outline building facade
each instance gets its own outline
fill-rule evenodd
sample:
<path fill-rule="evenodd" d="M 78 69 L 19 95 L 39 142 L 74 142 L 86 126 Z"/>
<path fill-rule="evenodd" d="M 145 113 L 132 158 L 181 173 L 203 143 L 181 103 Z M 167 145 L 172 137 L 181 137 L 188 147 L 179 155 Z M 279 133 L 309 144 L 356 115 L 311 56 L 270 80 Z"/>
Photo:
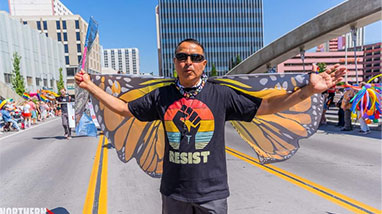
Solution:
<path fill-rule="evenodd" d="M 69 94 L 74 94 L 75 81 L 74 80 L 74 75 L 79 64 L 83 53 L 88 23 L 82 19 L 80 15 L 66 15 L 64 16 L 15 16 L 22 24 L 30 26 L 46 36 L 63 44 L 64 48 L 65 61 L 68 81 L 67 82 L 67 87 Z M 99 40 L 99 36 L 97 35 L 92 47 L 90 54 L 88 52 L 88 63 L 90 72 L 101 73 L 101 58 Z"/>
<path fill-rule="evenodd" d="M 20 72 L 24 80 L 27 91 L 34 92 L 44 87 L 55 90 L 57 89 L 57 82 L 59 79 L 59 69 L 62 68 L 64 80 L 66 83 L 66 71 L 64 51 L 64 45 L 61 43 L 26 25 L 21 24 L 17 19 L 13 18 L 6 12 L 0 11 L 0 81 L 4 82 L 10 86 L 13 67 L 13 55 L 16 51 L 21 58 L 20 65 Z"/>
<path fill-rule="evenodd" d="M 382 47 L 381 49 L 382 43 L 380 42 L 376 43 L 363 46 L 364 54 L 363 61 L 364 73 L 364 77 L 365 81 L 366 81 L 375 76 L 379 74 L 381 74 L 381 70 L 382 64 L 381 65 L 382 55 Z"/>
<path fill-rule="evenodd" d="M 358 80 L 359 82 L 363 81 L 363 63 L 364 51 L 356 51 L 356 61 L 352 50 L 347 53 L 344 51 L 338 51 L 336 52 L 305 52 L 304 63 L 303 62 L 300 55 L 298 55 L 281 63 L 277 67 L 277 73 L 298 72 L 308 72 L 312 70 L 312 63 L 324 63 L 328 66 L 339 64 L 345 66 L 348 70 L 344 80 L 349 83 L 353 83 L 357 82 L 356 77 L 358 73 Z"/>
<path fill-rule="evenodd" d="M 39 15 L 37 16 L 59 15 L 73 15 L 73 14 L 61 1 L 57 0 L 35 0 L 31 1 L 21 0 L 8 0 L 9 6 L 9 11 L 12 16 L 32 16 Z"/>
<path fill-rule="evenodd" d="M 195 1 L 179 0 L 160 0 L 156 9 L 158 40 L 158 48 L 160 69 L 159 76 L 173 76 L 174 67 L 173 64 L 174 50 L 179 42 L 187 38 L 193 38 L 198 40 L 205 48 L 205 55 L 208 62 L 205 71 L 208 75 L 214 63 L 219 75 L 223 74 L 231 69 L 233 60 L 239 56 L 243 60 L 258 50 L 263 47 L 263 23 L 262 0 L 199 0 Z"/>
<path fill-rule="evenodd" d="M 118 72 L 121 72 L 127 74 L 140 74 L 139 57 L 139 50 L 136 48 L 123 48 L 119 49 L 105 49 L 103 50 L 102 59 L 102 63 L 103 63 L 102 67 L 107 68 L 111 68 Z"/>

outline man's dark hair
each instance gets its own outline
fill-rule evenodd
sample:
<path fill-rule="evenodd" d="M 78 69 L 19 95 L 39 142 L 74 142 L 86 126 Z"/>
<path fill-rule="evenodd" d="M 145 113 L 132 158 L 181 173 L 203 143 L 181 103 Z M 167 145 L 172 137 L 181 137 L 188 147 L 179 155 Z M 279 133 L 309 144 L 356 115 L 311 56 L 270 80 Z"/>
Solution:
<path fill-rule="evenodd" d="M 188 38 L 186 39 L 185 39 L 178 43 L 177 47 L 176 45 L 175 53 L 176 55 L 178 47 L 183 43 L 186 42 L 192 43 L 197 45 L 201 47 L 204 55 L 204 49 L 203 45 L 196 40 L 197 39 Z"/>

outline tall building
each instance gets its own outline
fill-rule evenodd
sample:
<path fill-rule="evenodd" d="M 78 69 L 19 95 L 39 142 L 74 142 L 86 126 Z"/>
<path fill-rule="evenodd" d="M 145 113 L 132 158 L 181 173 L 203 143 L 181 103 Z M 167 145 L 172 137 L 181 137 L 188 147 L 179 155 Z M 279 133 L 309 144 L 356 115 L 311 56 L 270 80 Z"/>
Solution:
<path fill-rule="evenodd" d="M 74 15 L 63 3 L 58 0 L 9 0 L 9 10 L 12 15 L 19 19 L 21 23 L 28 25 L 49 37 L 60 42 L 64 45 L 65 61 L 67 73 L 67 88 L 70 95 L 74 94 L 74 89 L 75 85 L 74 76 L 76 70 L 80 62 L 84 46 L 88 23 L 78 15 Z M 90 72 L 101 72 L 101 57 L 99 41 L 99 37 L 98 34 L 93 44 L 92 50 L 88 56 L 88 60 Z"/>
<path fill-rule="evenodd" d="M 382 64 L 381 65 L 382 57 L 382 47 L 381 49 L 382 43 L 380 42 L 376 43 L 363 46 L 364 50 L 363 62 L 364 72 L 364 77 L 365 81 L 369 80 L 370 78 L 379 74 L 381 74 L 381 70 Z"/>
<path fill-rule="evenodd" d="M 64 50 L 64 45 L 60 42 L 48 37 L 39 31 L 33 29 L 27 25 L 21 24 L 17 19 L 13 18 L 3 11 L 0 11 L 0 81 L 4 82 L 10 86 L 13 67 L 13 55 L 16 51 L 21 58 L 20 63 L 20 72 L 24 80 L 27 91 L 33 92 L 44 87 L 55 90 L 57 87 L 57 82 L 59 79 L 59 69 L 62 68 L 64 80 L 66 83 L 66 74 Z"/>
<path fill-rule="evenodd" d="M 74 75 L 82 57 L 87 29 L 88 24 L 78 15 L 66 15 L 64 16 L 15 16 L 22 24 L 27 25 L 47 36 L 63 44 L 64 48 L 65 61 L 68 79 L 67 84 L 68 94 L 74 94 L 75 81 L 74 80 Z M 101 58 L 99 40 L 98 34 L 92 46 L 92 50 L 88 56 L 89 68 L 90 72 L 101 72 Z"/>
<path fill-rule="evenodd" d="M 121 72 L 127 74 L 140 74 L 139 63 L 139 52 L 137 48 L 122 48 L 120 49 L 104 49 L 103 52 L 102 57 L 103 67 L 107 68 L 111 68 L 117 71 L 117 72 Z"/>
<path fill-rule="evenodd" d="M 9 11 L 12 16 L 32 16 L 39 15 L 37 16 L 59 15 L 73 15 L 73 13 L 63 4 L 58 0 L 8 0 L 9 6 Z"/>
<path fill-rule="evenodd" d="M 232 60 L 238 56 L 243 60 L 258 50 L 263 47 L 263 29 L 262 0 L 200 0 L 196 1 L 180 0 L 160 0 L 156 9 L 157 17 L 158 47 L 160 68 L 159 73 L 162 76 L 173 76 L 174 67 L 173 64 L 174 50 L 180 41 L 187 38 L 195 38 L 204 45 L 206 58 L 208 62 L 205 72 L 210 73 L 213 63 L 219 74 L 223 74 L 232 68 Z"/>
<path fill-rule="evenodd" d="M 348 53 L 341 51 L 335 52 L 306 52 L 304 58 L 304 63 L 301 58 L 300 55 L 298 55 L 281 63 L 277 67 L 277 73 L 298 72 L 303 72 L 312 71 L 312 63 L 325 63 L 328 67 L 336 64 L 345 65 L 348 70 L 347 74 L 346 79 L 349 83 L 355 83 L 357 79 L 356 78 L 358 72 L 358 82 L 363 81 L 363 58 L 364 54 L 363 51 L 356 51 L 356 61 L 355 59 L 353 51 L 348 51 Z M 355 60 L 358 64 L 356 66 Z"/>

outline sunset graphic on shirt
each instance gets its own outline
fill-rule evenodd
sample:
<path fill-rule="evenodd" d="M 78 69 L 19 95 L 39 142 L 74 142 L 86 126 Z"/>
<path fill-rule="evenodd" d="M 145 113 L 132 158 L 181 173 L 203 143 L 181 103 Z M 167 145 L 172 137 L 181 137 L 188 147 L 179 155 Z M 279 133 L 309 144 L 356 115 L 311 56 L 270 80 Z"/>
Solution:
<path fill-rule="evenodd" d="M 214 131 L 214 117 L 211 111 L 207 106 L 207 105 L 200 101 L 195 99 L 189 99 L 183 98 L 176 101 L 169 106 L 164 116 L 164 123 L 170 145 L 173 149 L 178 150 L 180 145 L 181 137 L 186 137 L 188 143 L 195 143 L 195 149 L 203 149 L 210 141 L 213 135 Z"/>

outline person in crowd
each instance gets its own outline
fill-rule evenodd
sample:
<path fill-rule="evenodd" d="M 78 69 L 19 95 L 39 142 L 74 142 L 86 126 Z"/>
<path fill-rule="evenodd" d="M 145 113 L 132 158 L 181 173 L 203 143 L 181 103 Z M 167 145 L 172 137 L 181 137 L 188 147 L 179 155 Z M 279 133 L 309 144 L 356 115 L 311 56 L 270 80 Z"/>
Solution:
<path fill-rule="evenodd" d="M 6 105 L 0 110 L 1 112 L 2 118 L 5 123 L 6 123 L 5 127 L 9 126 L 7 124 L 7 123 L 12 124 L 12 126 L 15 130 L 19 131 L 20 129 L 16 121 L 11 117 L 10 110 L 10 106 Z"/>
<path fill-rule="evenodd" d="M 337 100 L 336 101 L 336 107 L 338 107 L 338 114 L 337 112 L 338 117 L 338 121 L 337 126 L 339 127 L 343 127 L 344 125 L 344 111 L 341 106 L 343 98 L 343 94 L 344 94 L 342 90 L 340 89 L 339 88 L 336 92 L 336 96 L 340 98 Z"/>
<path fill-rule="evenodd" d="M 326 112 L 329 108 L 328 97 L 329 95 L 327 91 L 323 92 L 325 93 L 322 93 L 324 97 L 324 101 L 323 112 L 321 118 L 320 124 L 322 125 L 326 125 L 327 124 L 326 113 Z"/>
<path fill-rule="evenodd" d="M 344 94 L 342 102 L 341 107 L 344 111 L 344 127 L 340 130 L 343 131 L 352 131 L 353 129 L 351 118 L 351 105 L 350 101 L 353 97 L 355 94 L 354 89 L 350 88 L 347 88 L 346 92 Z"/>
<path fill-rule="evenodd" d="M 363 117 L 361 112 L 358 112 L 358 116 L 360 125 L 360 128 L 359 133 L 363 134 L 367 134 L 371 132 L 370 129 L 370 128 Z M 363 87 L 367 84 L 365 82 L 361 82 L 360 86 Z"/>
<path fill-rule="evenodd" d="M 37 117 L 36 106 L 34 102 L 33 103 L 32 99 L 29 99 L 28 103 L 30 107 L 31 119 L 32 125 L 35 125 L 37 122 Z"/>
<path fill-rule="evenodd" d="M 68 112 L 68 106 L 67 104 L 71 101 L 71 97 L 66 94 L 66 88 L 65 90 L 64 88 L 60 90 L 61 94 L 61 96 L 57 98 L 58 103 L 59 101 L 61 111 L 62 125 L 63 125 L 65 134 L 63 135 L 68 139 L 72 138 L 71 137 L 71 129 L 69 125 Z"/>
<path fill-rule="evenodd" d="M 23 106 L 23 110 L 22 115 L 24 119 L 24 127 L 25 129 L 31 127 L 31 115 L 32 115 L 31 111 L 31 107 L 30 102 L 26 101 Z"/>

